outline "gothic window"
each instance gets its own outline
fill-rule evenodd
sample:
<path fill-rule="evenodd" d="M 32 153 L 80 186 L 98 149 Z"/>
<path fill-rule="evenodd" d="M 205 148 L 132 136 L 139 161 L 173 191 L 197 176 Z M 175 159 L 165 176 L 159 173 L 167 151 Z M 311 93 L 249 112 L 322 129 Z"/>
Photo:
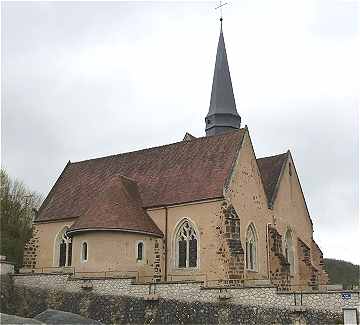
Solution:
<path fill-rule="evenodd" d="M 144 246 L 143 242 L 139 242 L 137 245 L 137 260 L 139 261 L 143 260 L 143 254 Z"/>
<path fill-rule="evenodd" d="M 180 226 L 177 231 L 175 239 L 176 241 L 176 266 L 179 268 L 193 268 L 198 266 L 198 235 L 190 221 L 185 220 Z"/>
<path fill-rule="evenodd" d="M 293 247 L 292 234 L 290 228 L 286 233 L 285 237 L 284 248 L 284 254 L 287 261 L 290 265 L 290 273 L 293 274 L 294 272 L 294 251 Z"/>
<path fill-rule="evenodd" d="M 257 239 L 255 227 L 253 224 L 250 224 L 247 231 L 246 236 L 246 268 L 249 270 L 255 271 L 257 267 Z"/>
<path fill-rule="evenodd" d="M 54 263 L 55 265 L 60 267 L 71 266 L 72 248 L 72 242 L 71 238 L 67 236 L 68 227 L 64 227 L 64 229 L 60 232 L 59 233 L 55 241 L 55 254 Z"/>
<path fill-rule="evenodd" d="M 81 248 L 81 260 L 82 262 L 86 262 L 88 259 L 88 246 L 87 242 L 83 242 Z"/>

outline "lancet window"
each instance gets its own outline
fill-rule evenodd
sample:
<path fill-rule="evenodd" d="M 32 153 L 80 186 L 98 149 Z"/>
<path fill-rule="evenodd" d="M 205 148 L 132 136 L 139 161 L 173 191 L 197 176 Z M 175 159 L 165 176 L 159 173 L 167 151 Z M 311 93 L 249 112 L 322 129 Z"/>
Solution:
<path fill-rule="evenodd" d="M 139 242 L 138 244 L 137 242 L 137 261 L 141 261 L 143 260 L 144 250 L 144 244 L 143 242 Z"/>
<path fill-rule="evenodd" d="M 72 260 L 72 242 L 71 238 L 67 235 L 67 231 L 68 229 L 66 226 L 58 235 L 56 241 L 55 255 L 55 259 L 57 266 L 62 267 L 67 266 L 71 266 Z"/>
<path fill-rule="evenodd" d="M 257 239 L 255 226 L 252 224 L 250 224 L 247 230 L 246 237 L 246 266 L 248 270 L 256 271 L 257 267 Z"/>
<path fill-rule="evenodd" d="M 176 263 L 178 268 L 194 268 L 198 266 L 198 235 L 194 227 L 190 221 L 186 219 L 180 226 L 177 231 L 176 236 Z"/>
<path fill-rule="evenodd" d="M 82 262 L 86 262 L 88 259 L 88 246 L 87 242 L 83 242 L 82 244 L 81 251 L 81 260 Z"/>

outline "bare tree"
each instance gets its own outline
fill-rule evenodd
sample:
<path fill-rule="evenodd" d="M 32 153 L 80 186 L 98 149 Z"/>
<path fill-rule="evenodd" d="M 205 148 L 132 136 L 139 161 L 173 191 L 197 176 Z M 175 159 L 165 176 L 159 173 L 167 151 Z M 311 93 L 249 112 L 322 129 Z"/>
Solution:
<path fill-rule="evenodd" d="M 7 256 L 7 258 L 15 263 L 16 270 L 22 266 L 24 246 L 27 241 L 32 237 L 32 224 L 35 214 L 41 203 L 42 199 L 41 195 L 28 189 L 21 181 L 11 179 L 5 170 L 1 169 L 0 174 L 0 185 L 1 189 L 0 196 L 1 237 L 0 254 Z"/>

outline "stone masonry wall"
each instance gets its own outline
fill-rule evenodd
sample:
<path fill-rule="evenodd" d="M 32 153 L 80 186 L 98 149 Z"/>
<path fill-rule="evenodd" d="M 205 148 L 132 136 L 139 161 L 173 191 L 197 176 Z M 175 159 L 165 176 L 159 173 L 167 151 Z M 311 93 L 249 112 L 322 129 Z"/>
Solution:
<path fill-rule="evenodd" d="M 269 226 L 268 230 L 269 246 L 269 253 L 270 275 L 271 283 L 282 290 L 287 291 L 291 288 L 289 286 L 290 284 L 290 266 L 283 254 L 282 247 L 282 237 L 274 227 Z"/>
<path fill-rule="evenodd" d="M 277 291 L 275 287 L 251 287 L 247 288 L 241 287 L 205 287 L 202 282 L 161 283 L 143 284 L 134 284 L 132 279 L 81 279 L 73 278 L 69 275 L 51 274 L 29 274 L 27 275 L 13 275 L 12 277 L 15 289 L 22 288 L 37 288 L 57 292 L 61 291 L 77 293 L 90 292 L 94 294 L 103 295 L 128 296 L 138 298 L 150 298 L 156 296 L 168 300 L 172 300 L 192 302 L 217 303 L 224 300 L 228 303 L 255 306 L 286 308 L 291 307 L 295 305 L 295 293 L 281 292 Z M 307 292 L 302 293 L 302 307 L 337 312 L 341 312 L 343 307 L 354 307 L 358 306 L 359 300 L 359 291 L 353 291 L 351 299 L 343 301 L 341 292 Z"/>
<path fill-rule="evenodd" d="M 337 324 L 342 322 L 342 307 L 356 307 L 359 303 L 359 292 L 351 292 L 351 299 L 343 301 L 341 292 L 312 293 L 303 293 L 299 299 L 294 293 L 282 292 L 277 292 L 274 287 L 232 288 L 205 288 L 201 282 L 133 284 L 131 279 L 75 279 L 68 275 L 54 274 L 30 274 L 26 275 L 13 275 L 12 279 L 4 278 L 8 289 L 5 297 L 2 282 L 2 292 L 1 311 L 15 314 L 25 317 L 32 317 L 49 308 L 73 312 L 109 324 L 153 324 L 230 324 L 234 323 L 249 324 L 300 324 L 329 324 Z M 11 309 L 3 309 L 6 305 Z"/>
<path fill-rule="evenodd" d="M 220 261 L 223 266 L 223 283 L 232 285 L 241 283 L 244 278 L 244 253 L 240 238 L 240 220 L 235 210 L 231 205 L 229 207 L 225 201 L 222 207 L 222 211 L 217 228 L 217 235 L 219 239 L 217 254 L 220 258 Z"/>
<path fill-rule="evenodd" d="M 323 256 L 322 252 L 319 247 L 313 239 L 311 249 L 312 262 L 318 270 L 318 274 L 319 284 L 323 285 L 327 284 L 329 280 L 328 275 L 325 270 L 325 264 L 324 266 Z"/>
<path fill-rule="evenodd" d="M 27 268 L 32 269 L 36 268 L 37 254 L 37 253 L 39 246 L 39 242 L 38 229 L 35 227 L 33 227 L 33 234 L 30 240 L 26 244 L 24 250 L 23 266 Z"/>
<path fill-rule="evenodd" d="M 297 244 L 299 264 L 299 270 L 300 286 L 309 287 L 313 288 L 314 291 L 319 288 L 320 279 L 319 278 L 319 273 L 312 263 L 311 258 L 311 252 L 309 247 L 302 241 L 298 238 Z"/>
<path fill-rule="evenodd" d="M 162 277 L 161 262 L 161 255 L 163 251 L 163 249 L 161 249 L 161 245 L 163 245 L 163 241 L 159 239 L 157 239 L 155 240 L 154 249 L 154 262 L 153 267 L 154 265 L 154 272 L 153 279 L 156 283 L 157 282 L 161 281 Z"/>

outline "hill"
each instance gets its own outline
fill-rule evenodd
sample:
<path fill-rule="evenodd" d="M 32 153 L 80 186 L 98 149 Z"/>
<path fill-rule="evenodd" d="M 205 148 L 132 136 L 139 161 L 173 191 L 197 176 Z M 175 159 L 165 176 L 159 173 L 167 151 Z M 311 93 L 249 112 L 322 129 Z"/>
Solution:
<path fill-rule="evenodd" d="M 342 260 L 330 259 L 325 258 L 324 261 L 326 271 L 329 276 L 329 284 L 343 284 L 344 288 L 351 288 L 352 286 L 359 285 L 359 265 L 355 265 L 351 263 Z"/>

